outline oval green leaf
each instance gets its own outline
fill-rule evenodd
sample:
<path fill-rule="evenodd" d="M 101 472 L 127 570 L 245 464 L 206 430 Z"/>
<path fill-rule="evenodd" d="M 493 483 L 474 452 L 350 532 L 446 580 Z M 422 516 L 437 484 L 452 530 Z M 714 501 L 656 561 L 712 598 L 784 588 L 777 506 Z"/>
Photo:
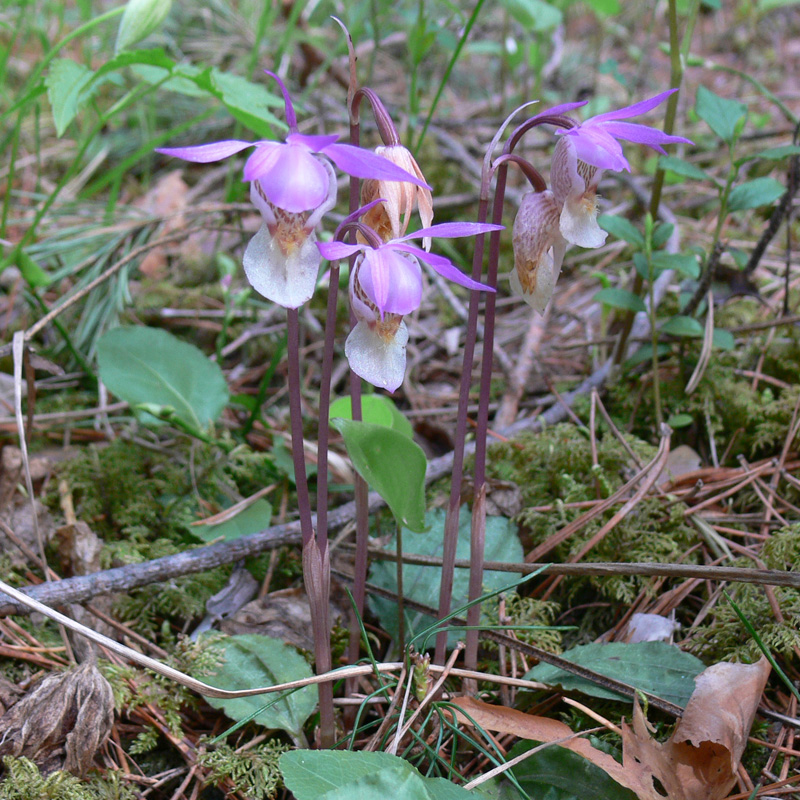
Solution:
<path fill-rule="evenodd" d="M 699 117 L 704 120 L 714 133 L 727 143 L 732 144 L 738 135 L 740 128 L 740 124 L 747 112 L 747 107 L 738 101 L 720 97 L 703 85 L 697 89 L 695 110 Z"/>
<path fill-rule="evenodd" d="M 390 398 L 378 394 L 362 395 L 362 421 L 387 427 L 392 428 L 409 438 L 413 438 L 413 429 L 410 423 Z M 353 420 L 350 397 L 342 397 L 334 401 L 330 407 L 329 414 L 331 418 L 339 417 L 344 419 Z"/>
<path fill-rule="evenodd" d="M 706 668 L 698 658 L 664 642 L 621 643 L 615 642 L 607 644 L 596 643 L 578 646 L 562 654 L 562 657 L 572 662 L 684 707 L 695 688 L 694 678 Z M 526 679 L 561 687 L 567 691 L 579 691 L 591 696 L 632 702 L 628 698 L 551 665 L 540 663 L 526 674 Z"/>
<path fill-rule="evenodd" d="M 169 13 L 171 6 L 171 0 L 128 0 L 118 30 L 115 46 L 115 54 L 125 50 L 148 36 L 158 28 Z"/>
<path fill-rule="evenodd" d="M 425 526 L 425 476 L 427 461 L 421 448 L 407 436 L 397 430 L 379 425 L 338 418 L 331 421 L 331 425 L 343 435 L 345 445 L 354 467 L 372 489 L 378 492 L 386 502 L 398 523 L 414 531 L 422 531 Z"/>
<path fill-rule="evenodd" d="M 644 248 L 645 244 L 644 236 L 630 221 L 623 217 L 612 215 L 602 215 L 596 220 L 601 228 L 614 236 L 627 242 L 637 248 Z"/>
<path fill-rule="evenodd" d="M 99 376 L 111 392 L 132 405 L 153 404 L 172 408 L 177 418 L 189 427 L 204 430 L 217 419 L 228 401 L 228 387 L 219 366 L 207 358 L 199 349 L 163 330 L 144 327 L 121 327 L 109 331 L 98 341 L 97 350 Z"/>
<path fill-rule="evenodd" d="M 613 308 L 617 308 L 637 312 L 646 312 L 646 307 L 642 299 L 629 291 L 617 288 L 607 288 L 601 290 L 594 295 L 593 299 Z"/>
<path fill-rule="evenodd" d="M 785 193 L 785 187 L 778 181 L 769 177 L 761 177 L 734 187 L 729 196 L 728 210 L 732 212 L 749 209 L 771 204 Z"/>
<path fill-rule="evenodd" d="M 675 315 L 660 327 L 660 333 L 683 337 L 702 337 L 704 333 L 704 329 L 700 322 L 692 317 L 681 315 Z"/>
<path fill-rule="evenodd" d="M 514 525 L 504 517 L 490 516 L 486 518 L 485 560 L 509 563 L 522 563 L 523 551 Z M 408 564 L 403 567 L 403 595 L 424 605 L 438 607 L 441 567 Z M 442 557 L 445 514 L 442 510 L 431 510 L 426 516 L 427 530 L 419 535 L 403 536 L 403 553 Z M 396 637 L 399 617 L 397 603 L 386 599 L 374 597 L 369 600 L 384 629 Z M 375 562 L 370 572 L 370 581 L 392 592 L 397 592 L 397 569 L 395 563 Z M 471 514 L 464 506 L 460 511 L 456 557 L 460 559 L 470 559 Z M 457 568 L 454 573 L 451 606 L 454 610 L 468 601 L 469 569 Z M 435 619 L 417 612 L 412 612 L 405 608 L 405 629 L 409 637 L 434 624 Z M 507 572 L 486 571 L 483 580 L 483 588 L 488 591 L 502 588 L 511 582 Z M 450 646 L 454 646 L 464 634 L 456 630 L 447 635 Z M 396 547 L 396 536 L 385 545 L 387 550 L 394 551 Z"/>
<path fill-rule="evenodd" d="M 308 663 L 296 650 L 269 636 L 248 634 L 231 636 L 211 646 L 222 649 L 224 661 L 207 680 L 209 684 L 222 689 L 235 690 L 270 686 L 311 677 L 312 671 Z M 275 695 L 264 695 L 231 699 L 207 698 L 207 702 L 214 708 L 222 709 L 229 718 L 237 722 L 253 716 L 255 722 L 268 728 L 284 730 L 296 738 L 300 737 L 304 723 L 317 707 L 318 693 L 316 686 L 306 686 L 275 701 Z M 268 709 L 263 707 L 272 702 Z"/>

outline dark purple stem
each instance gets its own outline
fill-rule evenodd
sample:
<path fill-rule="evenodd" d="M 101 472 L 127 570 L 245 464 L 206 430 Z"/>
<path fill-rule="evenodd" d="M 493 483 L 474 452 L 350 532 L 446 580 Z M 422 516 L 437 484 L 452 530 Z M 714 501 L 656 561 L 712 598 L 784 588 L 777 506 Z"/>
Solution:
<path fill-rule="evenodd" d="M 466 333 L 454 446 L 453 475 L 444 533 L 442 574 L 438 614 L 441 619 L 450 612 L 458 533 L 468 408 L 477 326 L 479 295 L 471 292 Z M 513 149 L 527 131 L 542 124 L 550 124 L 569 129 L 576 124 L 570 117 L 554 115 L 528 119 L 519 125 L 510 136 L 502 153 L 493 166 L 491 146 L 484 159 L 478 221 L 485 222 L 487 218 L 490 184 L 497 167 L 498 183 L 495 193 L 493 220 L 497 225 L 501 222 L 508 162 L 518 163 L 525 161 L 512 154 Z M 495 293 L 487 293 L 486 314 L 481 382 L 481 399 L 486 392 L 487 399 L 491 378 L 495 301 Z M 479 596 L 482 582 L 485 525 L 474 523 L 471 541 L 470 599 Z M 488 285 L 496 287 L 499 249 L 499 231 L 491 234 Z M 477 236 L 475 244 L 472 274 L 473 280 L 480 280 L 484 248 L 484 236 Z M 542 191 L 547 187 L 541 175 L 527 162 L 520 166 L 535 190 Z M 436 638 L 435 663 L 444 664 L 447 638 L 444 632 Z M 485 447 L 480 468 L 481 479 L 479 484 L 477 456 L 474 496 L 479 497 L 483 491 L 485 476 Z M 477 632 L 472 635 L 468 632 L 466 657 L 474 662 L 477 649 Z M 470 620 L 479 618 L 479 607 L 470 610 Z M 488 421 L 488 402 L 485 411 Z M 488 359 L 488 372 L 485 366 Z"/>
<path fill-rule="evenodd" d="M 309 495 L 304 451 L 299 346 L 299 313 L 297 309 L 287 309 L 287 343 L 288 379 L 292 449 L 298 505 L 301 526 L 303 545 L 307 545 L 314 535 Z"/>
<path fill-rule="evenodd" d="M 356 473 L 354 481 L 354 490 L 356 509 L 356 548 L 354 570 L 353 596 L 358 615 L 363 618 L 365 603 L 365 588 L 368 568 L 369 528 L 368 486 L 362 477 Z M 353 420 L 362 420 L 361 387 L 361 378 L 351 371 L 350 378 L 351 414 Z M 357 619 L 351 618 L 348 656 L 351 663 L 357 663 L 360 653 L 361 629 Z M 360 97 L 357 92 L 350 109 L 351 120 L 350 129 L 350 145 L 360 146 L 360 126 L 358 113 L 360 102 Z M 349 207 L 351 215 L 360 207 L 360 184 L 358 178 L 351 176 L 349 188 Z M 351 308 L 350 313 L 350 328 L 354 327 L 357 321 Z M 354 269 L 356 254 L 350 257 L 350 271 Z M 355 242 L 355 231 L 351 229 L 350 236 L 351 242 Z"/>
<path fill-rule="evenodd" d="M 317 673 L 330 671 L 332 660 L 330 646 L 329 597 L 326 588 L 330 585 L 320 566 L 327 563 L 324 550 L 317 549 L 313 528 L 304 452 L 299 345 L 299 313 L 297 309 L 287 309 L 287 340 L 288 376 L 293 460 L 304 553 L 304 578 L 312 612 L 312 625 Z M 319 686 L 320 714 L 320 737 L 325 746 L 332 746 L 335 736 L 332 684 L 326 683 Z M 318 556 L 314 561 L 316 568 L 314 574 L 307 569 L 306 551 L 309 547 L 316 549 Z"/>
<path fill-rule="evenodd" d="M 481 369 L 479 405 L 477 424 L 474 479 L 476 506 L 480 505 L 481 513 L 476 513 L 470 539 L 470 561 L 469 600 L 475 600 L 482 592 L 485 539 L 485 503 L 478 504 L 477 499 L 485 496 L 486 440 L 493 360 L 493 349 L 496 301 L 496 292 L 487 292 L 485 301 L 483 353 Z M 492 222 L 499 225 L 502 218 L 508 166 L 505 160 L 497 169 Z M 500 248 L 500 231 L 493 231 L 490 235 L 489 258 L 487 280 L 489 286 L 496 289 Z M 467 630 L 466 635 L 465 663 L 467 670 L 477 665 L 478 630 Z M 477 604 L 468 609 L 467 626 L 479 625 L 481 606 Z"/>
<path fill-rule="evenodd" d="M 477 292 L 471 292 L 468 313 L 460 387 L 458 413 L 454 438 L 453 468 L 450 497 L 445 522 L 438 616 L 442 619 L 450 613 L 458 535 L 461 487 L 463 481 L 464 451 L 467 429 L 467 413 L 477 332 L 478 312 L 480 297 Z M 475 238 L 471 277 L 478 282 L 481 278 L 485 235 L 481 234 Z M 447 639 L 447 632 L 437 634 L 434 661 L 438 664 L 444 664 Z M 482 192 L 478 212 L 478 222 L 486 222 L 488 208 L 488 197 Z"/>
<path fill-rule="evenodd" d="M 325 553 L 328 541 L 327 518 L 329 498 L 328 493 L 329 412 L 330 406 L 331 384 L 336 326 L 339 274 L 339 260 L 330 262 L 328 299 L 319 404 L 318 453 L 317 498 L 317 542 L 321 553 Z"/>

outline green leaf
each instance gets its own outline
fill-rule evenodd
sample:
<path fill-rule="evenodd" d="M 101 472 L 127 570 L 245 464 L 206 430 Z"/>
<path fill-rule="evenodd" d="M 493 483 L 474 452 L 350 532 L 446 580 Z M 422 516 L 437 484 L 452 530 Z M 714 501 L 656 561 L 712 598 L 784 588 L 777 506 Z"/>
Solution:
<path fill-rule="evenodd" d="M 91 97 L 91 91 L 85 91 L 94 78 L 94 72 L 89 68 L 70 59 L 63 58 L 54 60 L 51 65 L 46 80 L 47 92 L 53 115 L 57 136 L 61 136 L 80 110 L 88 101 Z"/>
<path fill-rule="evenodd" d="M 769 160 L 780 160 L 788 156 L 800 155 L 800 146 L 794 145 L 786 145 L 772 148 L 760 152 L 754 157 Z"/>
<path fill-rule="evenodd" d="M 646 312 L 646 307 L 642 299 L 636 295 L 626 290 L 615 288 L 608 288 L 601 290 L 594 295 L 593 300 L 600 302 L 610 307 L 628 310 L 636 312 Z"/>
<path fill-rule="evenodd" d="M 630 368 L 646 361 L 651 361 L 653 352 L 651 344 L 645 344 L 625 361 L 625 367 Z M 660 358 L 672 352 L 672 348 L 668 344 L 660 343 L 657 349 L 658 357 Z"/>
<path fill-rule="evenodd" d="M 797 4 L 799 0 L 757 0 L 757 8 L 761 14 L 774 9 Z"/>
<path fill-rule="evenodd" d="M 782 196 L 786 190 L 781 182 L 769 177 L 761 177 L 734 187 L 729 195 L 728 208 L 730 212 L 760 207 L 770 204 Z"/>
<path fill-rule="evenodd" d="M 313 672 L 305 659 L 294 649 L 271 637 L 255 634 L 230 636 L 211 646 L 222 649 L 225 660 L 206 681 L 217 688 L 233 690 L 270 686 L 311 677 Z M 318 702 L 318 692 L 316 686 L 307 686 L 284 696 L 268 708 L 259 710 L 276 699 L 276 695 L 263 695 L 233 699 L 207 698 L 207 702 L 214 708 L 222 709 L 229 718 L 235 721 L 246 719 L 256 712 L 254 722 L 267 728 L 284 730 L 296 738 L 301 736 L 304 723 L 315 710 Z"/>
<path fill-rule="evenodd" d="M 578 646 L 562 654 L 567 660 L 684 707 L 695 688 L 694 678 L 706 668 L 700 660 L 672 645 L 662 642 L 621 643 L 615 642 L 607 644 L 591 644 Z M 616 693 L 548 664 L 540 663 L 526 674 L 525 678 L 560 687 L 566 691 L 579 691 L 594 697 L 631 701 Z"/>
<path fill-rule="evenodd" d="M 674 253 L 668 253 L 661 251 L 653 254 L 652 258 L 654 266 L 660 272 L 666 269 L 671 269 L 675 270 L 685 277 L 695 279 L 699 277 L 700 273 L 700 266 L 695 256 L 690 254 Z"/>
<path fill-rule="evenodd" d="M 283 100 L 260 84 L 253 83 L 242 77 L 213 68 L 199 73 L 194 79 L 198 86 L 223 102 L 232 116 L 259 136 L 273 139 L 275 128 L 282 130 L 287 126 L 268 110 L 269 106 L 283 106 Z"/>
<path fill-rule="evenodd" d="M 691 425 L 694 420 L 692 416 L 688 414 L 674 414 L 669 417 L 667 424 L 672 428 L 676 430 Z"/>
<path fill-rule="evenodd" d="M 410 423 L 390 398 L 383 395 L 372 394 L 362 396 L 362 421 L 391 428 L 408 437 L 413 438 L 413 429 Z M 343 397 L 337 399 L 331 404 L 329 412 L 330 419 L 336 417 L 352 420 L 351 397 Z"/>
<path fill-rule="evenodd" d="M 586 4 L 600 17 L 606 17 L 615 15 L 619 13 L 621 9 L 621 5 L 619 0 L 586 0 Z"/>
<path fill-rule="evenodd" d="M 511 563 L 522 563 L 523 553 L 514 525 L 504 517 L 486 517 L 485 557 L 486 561 L 501 561 Z M 437 566 L 407 565 L 403 566 L 403 588 L 404 596 L 429 606 L 438 607 L 441 568 Z M 407 535 L 403 530 L 403 553 L 442 557 L 445 511 L 433 510 L 426 515 L 428 530 L 421 534 Z M 383 628 L 396 637 L 398 628 L 398 605 L 393 601 L 372 597 L 369 604 L 381 620 Z M 397 592 L 397 564 L 386 562 L 373 562 L 370 573 L 370 581 L 392 592 Z M 470 537 L 471 515 L 465 506 L 460 512 L 456 554 L 458 559 L 468 559 L 470 555 Z M 468 598 L 469 569 L 456 568 L 454 578 L 451 608 L 455 609 L 465 604 Z M 433 618 L 405 609 L 405 628 L 408 638 L 434 623 Z M 487 591 L 501 588 L 512 582 L 507 572 L 484 572 L 484 586 Z M 448 637 L 452 647 L 464 635 L 454 630 Z M 389 551 L 396 550 L 396 536 L 384 548 Z"/>
<path fill-rule="evenodd" d="M 532 798 L 546 798 L 554 800 L 573 800 L 588 798 L 595 800 L 636 800 L 636 795 L 630 790 L 618 784 L 603 770 L 582 756 L 563 747 L 553 746 L 544 749 L 526 758 L 512 770 L 522 789 Z M 536 746 L 533 742 L 520 741 L 509 752 L 508 759 L 516 758 Z M 553 787 L 560 791 L 552 791 Z"/>
<path fill-rule="evenodd" d="M 644 235 L 628 220 L 623 217 L 611 215 L 602 215 L 596 220 L 601 228 L 614 236 L 627 242 L 635 247 L 642 249 L 645 245 Z"/>
<path fill-rule="evenodd" d="M 23 249 L 18 249 L 16 263 L 23 277 L 30 287 L 35 288 L 48 286 L 52 280 L 44 271 L 34 259 Z"/>
<path fill-rule="evenodd" d="M 652 246 L 657 249 L 664 246 L 672 235 L 675 227 L 673 223 L 658 223 L 652 237 Z"/>
<path fill-rule="evenodd" d="M 714 328 L 712 336 L 712 340 L 713 346 L 723 350 L 730 351 L 735 348 L 735 339 L 733 335 L 730 331 L 724 329 Z"/>
<path fill-rule="evenodd" d="M 272 515 L 272 508 L 269 502 L 262 498 L 258 500 L 231 519 L 215 525 L 195 525 L 190 528 L 192 534 L 203 541 L 209 542 L 217 540 L 230 541 L 255 533 L 269 527 Z"/>
<path fill-rule="evenodd" d="M 711 175 L 699 167 L 678 157 L 661 155 L 659 159 L 659 167 L 664 170 L 672 172 L 680 176 L 700 180 L 707 180 L 716 181 Z"/>
<path fill-rule="evenodd" d="M 114 394 L 133 405 L 154 404 L 173 408 L 178 419 L 188 426 L 203 430 L 217 419 L 228 400 L 228 388 L 224 377 L 218 365 L 207 358 L 199 349 L 163 330 L 144 327 L 121 327 L 109 331 L 98 341 L 97 354 L 100 378 Z"/>
<path fill-rule="evenodd" d="M 115 46 L 115 54 L 127 49 L 133 45 L 150 35 L 159 27 L 169 13 L 171 6 L 171 0 L 128 0 L 118 30 Z"/>
<path fill-rule="evenodd" d="M 664 323 L 659 330 L 659 333 L 682 337 L 702 337 L 704 334 L 704 329 L 701 323 L 693 317 L 682 315 L 675 315 Z"/>
<path fill-rule="evenodd" d="M 474 800 L 474 794 L 442 778 L 424 778 L 408 761 L 388 753 L 338 750 L 294 750 L 282 754 L 279 763 L 285 785 L 297 800 L 407 800 Z"/>
<path fill-rule="evenodd" d="M 161 91 L 172 91 L 190 97 L 208 97 L 210 93 L 207 89 L 198 86 L 198 81 L 203 73 L 210 72 L 209 68 L 204 69 L 190 64 L 176 64 L 172 69 L 146 64 L 131 65 L 131 70 L 142 80 L 152 85 L 159 82 Z M 164 80 L 170 75 L 169 80 Z"/>
<path fill-rule="evenodd" d="M 399 524 L 404 525 L 414 531 L 420 531 L 424 528 L 425 500 L 425 475 L 427 463 L 424 452 L 415 442 L 399 431 L 379 425 L 342 419 L 333 419 L 330 424 L 343 435 L 346 448 L 354 467 L 372 489 L 378 492 L 386 502 Z"/>
<path fill-rule="evenodd" d="M 96 70 L 96 79 L 126 67 L 152 67 L 160 69 L 159 75 L 162 77 L 176 66 L 174 61 L 166 54 L 162 48 L 150 48 L 125 51 L 117 54 Z"/>
<path fill-rule="evenodd" d="M 563 22 L 563 14 L 559 10 L 543 0 L 502 0 L 503 5 L 511 16 L 525 29 L 532 32 L 546 32 L 552 30 Z"/>
<path fill-rule="evenodd" d="M 722 98 L 702 85 L 697 89 L 695 110 L 698 116 L 706 122 L 713 132 L 731 146 L 739 134 L 740 124 L 747 112 L 747 107 L 738 101 Z"/>

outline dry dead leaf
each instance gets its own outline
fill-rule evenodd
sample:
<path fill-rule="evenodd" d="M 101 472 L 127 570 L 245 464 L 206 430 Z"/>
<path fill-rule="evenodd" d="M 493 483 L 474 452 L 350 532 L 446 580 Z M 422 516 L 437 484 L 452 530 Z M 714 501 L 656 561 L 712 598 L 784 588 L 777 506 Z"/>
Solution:
<path fill-rule="evenodd" d="M 157 181 L 150 191 L 135 204 L 157 217 L 167 217 L 160 234 L 164 235 L 184 227 L 185 219 L 182 213 L 186 208 L 188 187 L 182 178 L 182 170 L 174 170 Z M 167 265 L 166 250 L 162 247 L 156 247 L 147 253 L 140 263 L 139 269 L 142 274 L 155 280 L 165 277 Z"/>
<path fill-rule="evenodd" d="M 681 626 L 676 621 L 657 614 L 647 613 L 634 613 L 628 623 L 620 640 L 631 643 L 660 641 L 669 642 L 672 636 Z"/>
<path fill-rule="evenodd" d="M 738 769 L 760 698 L 770 672 L 769 662 L 764 657 L 754 665 L 719 663 L 708 668 L 695 679 L 696 687 L 687 705 L 685 712 L 668 741 L 661 745 L 649 735 L 644 717 L 638 705 L 634 707 L 633 730 L 623 725 L 623 762 L 626 768 L 638 775 L 641 782 L 649 785 L 649 792 L 639 795 L 644 800 L 664 800 L 665 794 L 654 785 L 655 778 L 671 800 L 722 800 L 734 785 Z"/>
<path fill-rule="evenodd" d="M 20 541 L 31 551 L 35 553 L 39 553 L 39 548 L 31 501 L 19 494 L 0 513 L 0 518 Z M 45 544 L 52 538 L 55 528 L 52 516 L 43 504 L 36 500 L 32 503 L 36 510 L 39 531 Z M 28 566 L 29 562 L 24 553 L 6 536 L 0 530 L 0 552 L 6 553 L 10 557 L 12 565 L 16 567 Z"/>
<path fill-rule="evenodd" d="M 559 741 L 575 734 L 565 723 L 549 718 L 527 714 L 517 710 L 488 704 L 470 697 L 457 697 L 452 701 L 465 715 L 458 714 L 458 721 L 463 724 L 472 724 L 466 714 L 484 729 L 495 732 L 515 735 L 520 738 L 541 742 L 553 742 L 582 756 L 606 772 L 613 780 L 642 797 L 649 787 L 643 783 L 638 773 L 627 769 L 610 755 L 594 748 L 586 739 L 576 738 L 563 742 Z"/>
<path fill-rule="evenodd" d="M 44 775 L 63 768 L 80 777 L 85 776 L 92 763 L 96 752 L 108 736 L 113 722 L 114 704 L 111 686 L 92 662 L 86 662 L 64 673 L 48 675 L 0 718 L 0 755 L 23 756 L 35 761 Z"/>
<path fill-rule="evenodd" d="M 313 651 L 313 643 L 311 621 L 311 611 L 307 595 L 302 588 L 294 588 L 271 593 L 265 597 L 254 600 L 243 607 L 231 617 L 220 622 L 220 630 L 229 634 L 251 634 L 255 633 L 270 636 L 302 650 Z M 332 603 L 331 608 L 332 622 L 345 619 L 344 613 Z"/>
<path fill-rule="evenodd" d="M 683 476 L 696 471 L 701 467 L 702 460 L 699 454 L 690 446 L 683 444 L 670 451 L 667 462 L 658 479 L 658 485 L 665 485 L 678 480 Z"/>
<path fill-rule="evenodd" d="M 76 521 L 75 523 L 63 525 L 56 530 L 55 537 L 58 544 L 58 551 L 63 572 L 67 576 L 77 576 L 91 574 L 100 570 L 100 558 L 103 546 L 103 540 L 98 537 L 84 521 Z"/>

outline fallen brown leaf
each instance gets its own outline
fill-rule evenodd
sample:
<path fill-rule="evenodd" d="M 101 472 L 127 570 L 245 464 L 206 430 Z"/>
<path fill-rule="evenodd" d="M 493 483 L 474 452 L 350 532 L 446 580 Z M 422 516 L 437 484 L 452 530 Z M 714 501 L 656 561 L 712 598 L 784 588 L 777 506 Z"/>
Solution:
<path fill-rule="evenodd" d="M 721 663 L 709 667 L 695 679 L 696 687 L 671 737 L 662 745 L 649 735 L 643 715 L 637 703 L 634 708 L 633 730 L 623 725 L 623 762 L 626 768 L 639 774 L 641 781 L 651 786 L 649 792 L 639 796 L 644 800 L 664 800 L 665 795 L 657 789 L 653 779 L 658 780 L 670 799 L 681 800 L 721 800 L 728 795 L 736 780 L 736 775 L 760 698 L 770 672 L 769 662 L 764 657 L 753 665 Z"/>
<path fill-rule="evenodd" d="M 112 689 L 93 662 L 85 662 L 67 672 L 47 676 L 0 718 L 0 755 L 24 756 L 34 761 L 44 775 L 62 768 L 80 777 L 85 776 L 92 763 L 96 752 L 109 734 L 113 721 L 114 705 Z"/>
<path fill-rule="evenodd" d="M 520 738 L 546 743 L 551 742 L 579 754 L 606 772 L 614 780 L 643 798 L 649 787 L 642 781 L 638 772 L 628 770 L 610 755 L 595 748 L 586 739 L 576 738 L 564 742 L 560 741 L 575 734 L 565 723 L 549 718 L 527 714 L 517 710 L 488 704 L 470 697 L 457 697 L 452 701 L 463 713 L 457 714 L 459 723 L 472 724 L 467 715 L 479 726 L 490 731 L 515 735 Z"/>
<path fill-rule="evenodd" d="M 660 744 L 650 736 L 644 716 L 637 702 L 634 706 L 633 729 L 623 723 L 623 765 L 611 756 L 596 749 L 585 739 L 577 738 L 561 741 L 574 734 L 566 724 L 549 718 L 531 715 L 509 708 L 491 705 L 469 697 L 454 698 L 453 703 L 459 708 L 458 721 L 464 724 L 476 724 L 487 730 L 545 743 L 551 742 L 577 753 L 605 771 L 616 782 L 636 793 L 641 800 L 723 800 L 732 788 L 758 704 L 770 671 L 770 666 L 765 657 L 753 665 L 721 663 L 709 667 L 695 679 L 696 687 L 688 703 L 684 714 L 667 742 Z"/>

